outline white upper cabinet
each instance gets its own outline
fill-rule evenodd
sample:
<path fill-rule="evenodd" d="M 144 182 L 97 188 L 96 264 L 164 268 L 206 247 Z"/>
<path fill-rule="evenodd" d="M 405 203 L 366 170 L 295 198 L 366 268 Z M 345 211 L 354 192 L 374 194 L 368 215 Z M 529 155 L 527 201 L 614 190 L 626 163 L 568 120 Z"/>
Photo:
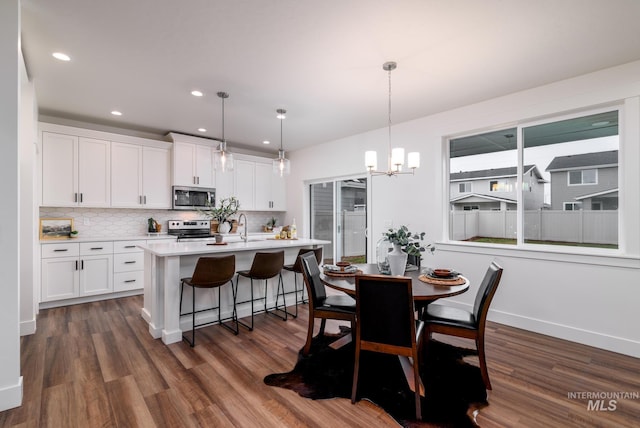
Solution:
<path fill-rule="evenodd" d="M 43 132 L 42 139 L 42 206 L 67 206 L 106 207 L 110 206 L 110 141 L 49 132 Z"/>
<path fill-rule="evenodd" d="M 236 159 L 235 170 L 235 194 L 239 199 L 241 206 L 241 210 L 258 211 L 286 211 L 285 184 L 284 179 L 273 173 L 271 162 L 265 163 L 260 157 L 250 157 L 255 160 Z"/>
<path fill-rule="evenodd" d="M 112 164 L 111 179 L 112 197 L 111 206 L 125 208 L 150 208 L 167 209 L 171 208 L 170 189 L 170 153 L 169 149 L 121 143 L 112 143 Z"/>
<path fill-rule="evenodd" d="M 235 195 L 239 201 L 241 210 L 255 210 L 255 202 L 254 198 L 255 192 L 255 163 L 250 161 L 242 160 L 236 158 L 234 167 L 235 181 Z"/>
<path fill-rule="evenodd" d="M 214 187 L 213 150 L 212 146 L 181 142 L 174 142 L 173 149 L 173 157 L 174 161 L 173 168 L 173 185 L 203 187 Z"/>
<path fill-rule="evenodd" d="M 267 163 L 255 162 L 255 209 L 262 211 L 286 211 L 285 185 L 285 178 L 273 173 L 273 168 L 271 163 Z"/>
<path fill-rule="evenodd" d="M 171 209 L 171 153 L 169 149 L 150 147 L 143 147 L 143 165 L 142 169 L 143 173 L 143 204 L 145 208 L 167 209 Z"/>

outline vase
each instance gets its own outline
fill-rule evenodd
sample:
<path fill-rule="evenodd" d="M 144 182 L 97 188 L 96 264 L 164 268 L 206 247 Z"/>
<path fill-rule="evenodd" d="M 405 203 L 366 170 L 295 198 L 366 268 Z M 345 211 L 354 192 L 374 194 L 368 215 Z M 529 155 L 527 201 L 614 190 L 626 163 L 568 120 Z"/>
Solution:
<path fill-rule="evenodd" d="M 402 251 L 400 244 L 393 244 L 393 250 L 388 253 L 387 256 L 389 266 L 390 274 L 394 276 L 399 276 L 404 275 L 405 270 L 407 261 L 408 254 Z"/>
<path fill-rule="evenodd" d="M 393 249 L 393 244 L 384 236 L 380 238 L 376 245 L 376 256 L 378 271 L 382 274 L 390 274 L 389 265 L 387 257 L 388 253 Z"/>
<path fill-rule="evenodd" d="M 223 221 L 225 222 L 221 222 L 218 226 L 218 233 L 225 234 L 229 233 L 229 232 L 231 229 L 231 224 L 227 221 Z"/>

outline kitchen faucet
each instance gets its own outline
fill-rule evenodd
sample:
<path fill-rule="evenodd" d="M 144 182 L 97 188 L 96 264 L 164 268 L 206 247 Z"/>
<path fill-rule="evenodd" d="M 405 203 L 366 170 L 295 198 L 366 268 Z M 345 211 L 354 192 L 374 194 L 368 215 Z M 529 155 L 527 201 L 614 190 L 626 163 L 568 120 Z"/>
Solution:
<path fill-rule="evenodd" d="M 239 225 L 242 225 L 242 218 L 243 216 L 245 220 L 244 225 L 244 234 L 240 233 L 240 238 L 246 243 L 248 240 L 248 231 L 247 227 L 248 227 L 246 214 L 242 213 L 239 216 L 238 221 Z"/>

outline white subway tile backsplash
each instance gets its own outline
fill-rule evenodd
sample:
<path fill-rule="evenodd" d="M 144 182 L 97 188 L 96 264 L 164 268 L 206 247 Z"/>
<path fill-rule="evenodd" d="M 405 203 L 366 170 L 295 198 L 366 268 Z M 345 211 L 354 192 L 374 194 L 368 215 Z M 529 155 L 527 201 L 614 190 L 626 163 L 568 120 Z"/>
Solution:
<path fill-rule="evenodd" d="M 147 221 L 151 216 L 162 225 L 162 232 L 166 232 L 168 221 L 176 219 L 185 220 L 199 219 L 204 218 L 202 214 L 192 211 L 121 209 L 81 208 L 64 208 L 42 207 L 40 211 L 40 218 L 73 218 L 75 228 L 81 236 L 106 237 L 133 235 L 138 236 L 147 234 Z M 271 217 L 276 217 L 278 227 L 282 226 L 285 218 L 285 213 L 279 212 L 253 212 L 246 212 L 249 233 L 262 232 L 262 226 L 268 222 Z"/>

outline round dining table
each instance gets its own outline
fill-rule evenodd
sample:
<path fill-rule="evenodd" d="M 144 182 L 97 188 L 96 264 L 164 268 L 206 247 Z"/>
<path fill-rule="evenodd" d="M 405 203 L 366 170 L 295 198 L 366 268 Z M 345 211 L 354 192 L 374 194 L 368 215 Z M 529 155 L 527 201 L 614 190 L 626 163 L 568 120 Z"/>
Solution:
<path fill-rule="evenodd" d="M 457 285 L 449 285 L 444 281 L 432 281 L 440 284 L 425 282 L 418 278 L 422 275 L 419 268 L 418 270 L 406 272 L 404 276 L 412 278 L 412 289 L 414 301 L 417 306 L 425 305 L 432 301 L 442 298 L 449 297 L 461 294 L 467 291 L 470 285 L 470 281 L 465 276 L 458 276 L 464 280 L 464 283 Z M 339 274 L 331 274 L 326 273 L 321 269 L 320 277 L 323 283 L 329 287 L 346 293 L 355 297 L 355 275 L 351 276 L 343 276 Z M 355 264 L 359 271 L 358 274 L 380 274 L 377 264 Z"/>

